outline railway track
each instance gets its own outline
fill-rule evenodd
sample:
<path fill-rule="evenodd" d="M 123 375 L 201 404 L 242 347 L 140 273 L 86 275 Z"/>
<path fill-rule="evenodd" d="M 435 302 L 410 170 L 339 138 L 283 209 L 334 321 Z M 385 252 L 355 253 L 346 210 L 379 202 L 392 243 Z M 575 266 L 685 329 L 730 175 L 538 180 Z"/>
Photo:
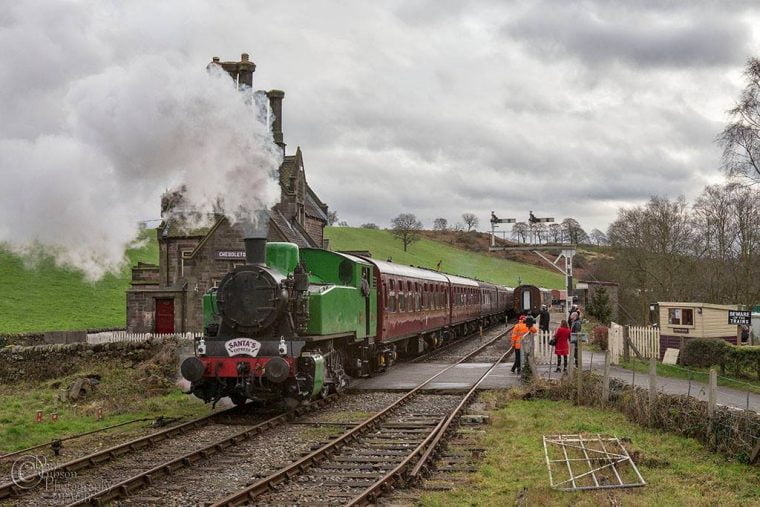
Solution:
<path fill-rule="evenodd" d="M 220 492 L 230 491 L 236 486 L 229 481 L 230 471 L 236 469 L 235 463 L 254 461 L 251 456 L 260 458 L 259 470 L 271 470 L 278 463 L 291 463 L 298 456 L 278 451 L 273 441 L 304 441 L 300 453 L 308 455 L 313 450 L 309 445 L 321 440 L 305 438 L 295 429 L 299 426 L 332 427 L 336 429 L 360 427 L 365 415 L 356 410 L 360 417 L 347 421 L 344 415 L 340 421 L 302 420 L 339 398 L 335 396 L 259 422 L 237 418 L 240 409 L 234 408 L 215 413 L 66 462 L 26 477 L 28 483 L 47 481 L 47 477 L 75 477 L 72 481 L 52 485 L 65 492 L 73 488 L 75 493 L 62 501 L 61 494 L 50 490 L 49 484 L 28 489 L 12 482 L 0 485 L 0 501 L 11 500 L 17 505 L 61 504 L 80 505 L 99 505 L 112 502 L 134 505 L 147 503 L 184 505 L 203 497 L 188 499 L 182 492 L 197 489 L 191 482 L 199 477 L 210 478 L 216 474 L 216 486 L 210 486 L 210 498 L 218 497 Z M 419 412 L 400 411 L 398 415 L 402 420 L 388 422 L 388 430 L 401 440 L 410 435 L 421 435 L 436 427 L 432 422 L 439 419 L 451 397 L 421 397 Z M 357 402 L 357 407 L 374 409 L 383 418 L 392 411 L 387 406 L 389 401 L 397 400 L 400 394 L 375 393 L 359 395 L 373 399 Z M 499 340 L 502 334 L 483 343 L 460 360 L 465 361 Z M 151 484 L 171 483 L 165 490 L 177 493 L 170 498 Z M 174 484 L 174 476 L 181 476 L 183 469 L 190 476 L 185 484 Z M 433 412 L 425 410 L 426 403 L 437 406 Z M 337 470 L 347 467 L 351 463 L 343 463 Z M 397 455 L 389 448 L 387 456 Z"/>
<path fill-rule="evenodd" d="M 250 503 L 300 505 L 319 503 L 361 505 L 373 502 L 396 482 L 414 481 L 421 476 L 426 463 L 433 457 L 439 445 L 455 426 L 459 417 L 483 381 L 494 368 L 511 353 L 511 349 L 504 352 L 465 395 L 437 394 L 426 394 L 422 391 L 427 384 L 457 365 L 469 359 L 506 334 L 506 330 L 446 368 L 426 380 L 378 413 L 358 424 L 350 427 L 345 432 L 309 453 L 299 460 L 212 504 L 216 507 L 231 507 Z"/>
<path fill-rule="evenodd" d="M 415 363 L 435 361 L 438 362 L 455 362 L 459 360 L 463 354 L 468 354 L 471 352 L 476 351 L 480 354 L 489 347 L 495 345 L 499 340 L 503 338 L 504 333 L 500 333 L 497 338 L 484 338 L 479 332 L 474 334 L 454 340 L 445 345 L 413 359 L 409 362 Z M 472 361 L 477 354 L 472 354 L 467 361 Z M 493 328 L 501 326 L 501 324 L 497 324 L 491 327 Z M 512 321 L 509 322 L 511 327 Z M 494 358 L 499 356 L 497 354 Z"/>
<path fill-rule="evenodd" d="M 151 462 L 166 460 L 167 456 L 192 454 L 204 442 L 215 440 L 222 434 L 230 438 L 246 438 L 247 432 L 253 434 L 263 431 L 282 420 L 288 420 L 331 402 L 335 399 L 328 398 L 310 406 L 302 407 L 278 415 L 256 424 L 243 407 L 234 407 L 217 412 L 156 432 L 53 466 L 48 466 L 43 462 L 36 463 L 38 470 L 30 474 L 31 467 L 24 469 L 23 480 L 16 479 L 0 485 L 0 502 L 11 501 L 15 505 L 61 504 L 59 496 L 68 494 L 73 491 L 85 498 L 91 493 L 100 490 L 95 486 L 102 475 L 111 469 L 118 473 L 131 466 L 141 466 L 149 468 Z M 76 487 L 67 486 L 67 479 L 76 477 Z"/>

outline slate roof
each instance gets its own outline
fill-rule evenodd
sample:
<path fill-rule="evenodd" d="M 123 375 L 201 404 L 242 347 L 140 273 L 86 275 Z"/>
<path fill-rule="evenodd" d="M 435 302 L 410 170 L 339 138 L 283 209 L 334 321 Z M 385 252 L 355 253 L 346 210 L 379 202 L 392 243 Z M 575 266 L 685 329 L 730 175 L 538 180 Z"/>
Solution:
<path fill-rule="evenodd" d="M 300 247 L 319 247 L 298 223 L 287 219 L 283 214 L 276 210 L 270 210 L 269 214 L 270 218 L 270 229 L 273 225 L 276 229 L 285 240 L 296 244 Z"/>
<path fill-rule="evenodd" d="M 200 227 L 189 227 L 186 220 L 183 219 L 181 215 L 175 215 L 167 220 L 162 221 L 158 228 L 162 237 L 175 238 L 202 237 L 206 236 L 219 219 L 219 216 L 211 215 L 207 218 L 208 225 Z"/>
<path fill-rule="evenodd" d="M 321 202 L 308 184 L 307 185 L 307 191 L 305 201 L 305 213 L 310 216 L 319 219 L 326 223 L 329 221 L 325 210 L 326 206 Z"/>

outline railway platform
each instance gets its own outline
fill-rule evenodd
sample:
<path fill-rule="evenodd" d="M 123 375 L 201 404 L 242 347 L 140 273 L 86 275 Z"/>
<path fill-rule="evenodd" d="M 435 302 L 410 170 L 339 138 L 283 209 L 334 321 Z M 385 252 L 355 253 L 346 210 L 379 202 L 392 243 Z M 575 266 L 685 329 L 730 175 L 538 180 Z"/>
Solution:
<path fill-rule="evenodd" d="M 416 386 L 421 382 L 451 365 L 450 363 L 397 363 L 387 373 L 371 378 L 355 379 L 351 381 L 350 390 L 406 391 Z M 423 389 L 434 391 L 465 391 L 471 388 L 474 384 L 488 369 L 493 363 L 473 363 L 461 363 L 426 385 Z M 519 376 L 511 372 L 512 361 L 510 360 L 496 367 L 480 386 L 481 389 L 492 389 L 513 387 L 520 384 Z"/>

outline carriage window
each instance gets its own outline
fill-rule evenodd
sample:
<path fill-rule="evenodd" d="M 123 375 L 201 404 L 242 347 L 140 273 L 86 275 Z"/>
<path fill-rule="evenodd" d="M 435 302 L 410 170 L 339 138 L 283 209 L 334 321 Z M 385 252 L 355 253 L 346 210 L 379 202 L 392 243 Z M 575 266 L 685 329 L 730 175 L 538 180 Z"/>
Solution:
<path fill-rule="evenodd" d="M 384 302 L 384 306 L 387 311 L 389 308 L 389 297 L 386 283 L 383 283 L 382 287 Z"/>
<path fill-rule="evenodd" d="M 398 294 L 398 311 L 401 312 L 405 311 L 405 293 L 401 290 Z"/>

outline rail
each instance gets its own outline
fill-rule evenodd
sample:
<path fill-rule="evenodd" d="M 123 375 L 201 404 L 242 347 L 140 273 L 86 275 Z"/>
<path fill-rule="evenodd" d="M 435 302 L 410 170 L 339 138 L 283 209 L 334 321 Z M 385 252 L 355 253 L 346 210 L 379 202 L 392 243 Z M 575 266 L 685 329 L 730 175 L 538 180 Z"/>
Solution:
<path fill-rule="evenodd" d="M 233 407 L 221 411 L 212 413 L 202 417 L 194 419 L 185 423 L 156 432 L 67 462 L 47 470 L 41 470 L 35 474 L 24 477 L 25 482 L 33 483 L 44 479 L 45 476 L 62 476 L 68 472 L 81 470 L 95 466 L 164 440 L 204 426 L 210 423 L 215 419 L 239 411 L 239 407 Z M 32 490 L 23 488 L 12 481 L 0 485 L 0 500 L 21 495 Z"/>
<path fill-rule="evenodd" d="M 89 505 L 99 506 L 130 495 L 134 491 L 142 487 L 150 486 L 153 481 L 163 476 L 168 476 L 180 469 L 191 466 L 199 461 L 207 459 L 229 447 L 233 446 L 242 441 L 253 437 L 294 418 L 315 410 L 333 402 L 343 395 L 334 394 L 326 398 L 300 407 L 268 419 L 252 427 L 236 433 L 228 437 L 159 465 L 91 495 L 85 499 L 68 505 L 70 507 Z"/>
<path fill-rule="evenodd" d="M 444 437 L 450 432 L 459 416 L 469 403 L 486 377 L 514 350 L 510 347 L 507 351 L 503 353 L 477 381 L 447 418 L 441 421 L 422 443 L 417 446 L 403 461 L 360 494 L 349 501 L 346 506 L 363 505 L 375 502 L 382 491 L 388 488 L 390 484 L 401 478 L 404 474 L 404 470 L 408 468 L 415 457 L 421 455 L 410 473 L 406 474 L 405 481 L 412 482 L 419 479 L 425 466 L 430 460 Z"/>

